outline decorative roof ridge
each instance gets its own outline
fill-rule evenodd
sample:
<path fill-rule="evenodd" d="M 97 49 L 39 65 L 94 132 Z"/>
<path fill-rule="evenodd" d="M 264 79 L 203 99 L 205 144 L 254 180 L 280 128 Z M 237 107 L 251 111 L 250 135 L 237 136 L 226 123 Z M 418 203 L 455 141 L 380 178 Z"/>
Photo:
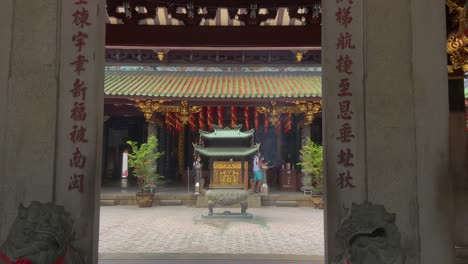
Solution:
<path fill-rule="evenodd" d="M 215 131 L 214 132 L 218 131 L 219 130 L 236 130 L 240 132 L 241 132 L 240 129 L 242 128 L 242 124 L 239 124 L 232 127 L 224 127 L 217 125 L 213 124 L 213 127 Z"/>
<path fill-rule="evenodd" d="M 261 142 L 251 145 L 247 146 L 236 146 L 232 148 L 244 148 L 248 149 L 255 148 L 259 148 L 261 146 Z M 196 148 L 208 149 L 217 148 L 227 148 L 225 147 L 206 147 L 197 143 L 193 142 L 192 141 L 192 146 Z"/>
<path fill-rule="evenodd" d="M 283 65 L 215 65 L 173 65 L 169 66 L 165 65 L 164 66 L 151 64 L 148 65 L 144 64 L 118 64 L 114 65 L 105 65 L 105 71 L 134 72 L 192 72 L 227 73 L 246 73 L 251 72 L 256 73 L 263 72 L 267 73 L 290 72 L 322 72 L 322 68 L 321 65 L 313 66 L 300 66 L 291 64 Z"/>
<path fill-rule="evenodd" d="M 245 131 L 240 131 L 243 126 L 242 124 L 239 124 L 232 127 L 224 127 L 224 128 L 218 125 L 213 125 L 213 127 L 214 131 L 210 132 L 203 130 L 199 129 L 199 133 L 201 137 L 214 138 L 218 136 L 220 136 L 220 138 L 227 137 L 236 137 L 243 138 L 252 136 L 254 133 L 254 129 L 252 129 Z M 234 133 L 234 135 L 226 136 L 230 134 L 225 133 Z"/>

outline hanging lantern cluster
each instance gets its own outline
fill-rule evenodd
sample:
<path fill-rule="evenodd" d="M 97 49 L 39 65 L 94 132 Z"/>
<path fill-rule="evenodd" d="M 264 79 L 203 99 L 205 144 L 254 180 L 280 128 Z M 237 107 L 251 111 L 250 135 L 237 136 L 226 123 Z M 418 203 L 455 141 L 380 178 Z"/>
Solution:
<path fill-rule="evenodd" d="M 174 134 L 182 132 L 186 124 L 188 125 L 191 131 L 195 133 L 197 129 L 212 131 L 215 124 L 222 128 L 224 125 L 224 109 L 221 105 L 216 107 L 212 106 L 203 107 L 199 106 L 189 106 L 188 101 L 181 101 L 180 106 L 168 105 L 163 105 L 163 101 L 154 101 L 150 100 L 144 101 L 135 100 L 137 108 L 144 113 L 145 118 L 149 122 L 154 122 L 153 117 L 153 112 L 161 112 L 165 113 L 164 121 L 168 130 Z M 308 124 L 312 123 L 316 114 L 321 112 L 322 105 L 321 101 L 295 101 L 293 102 L 286 102 L 294 104 L 293 106 L 278 106 L 277 102 L 271 102 L 270 106 L 260 106 L 252 108 L 246 107 L 239 109 L 239 107 L 230 107 L 230 126 L 233 127 L 239 124 L 238 116 L 239 112 L 243 113 L 244 122 L 246 130 L 250 130 L 250 114 L 253 110 L 253 118 L 255 130 L 259 131 L 260 121 L 259 115 L 262 114 L 262 120 L 263 132 L 267 134 L 270 124 L 279 132 L 283 129 L 285 134 L 292 132 L 292 125 L 293 121 L 292 114 L 304 114 L 305 119 L 303 123 Z"/>

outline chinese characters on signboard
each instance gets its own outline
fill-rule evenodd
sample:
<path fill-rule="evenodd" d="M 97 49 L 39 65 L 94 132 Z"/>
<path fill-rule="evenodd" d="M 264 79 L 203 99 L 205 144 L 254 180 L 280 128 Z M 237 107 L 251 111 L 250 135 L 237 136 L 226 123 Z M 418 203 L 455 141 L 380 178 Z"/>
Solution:
<path fill-rule="evenodd" d="M 339 76 L 336 86 L 336 90 L 338 98 L 338 113 L 337 118 L 339 122 L 338 135 L 336 139 L 339 143 L 340 148 L 337 157 L 337 162 L 339 169 L 336 180 L 337 184 L 340 189 L 351 189 L 356 187 L 353 183 L 353 177 L 351 169 L 354 167 L 353 159 L 354 155 L 350 145 L 355 139 L 352 123 L 354 112 L 352 111 L 353 107 L 352 101 L 353 95 L 350 90 L 353 85 L 350 78 L 353 73 L 353 64 L 352 55 L 356 47 L 353 41 L 353 35 L 349 32 L 353 24 L 353 0 L 336 0 L 337 5 L 337 9 L 335 13 L 336 17 L 336 21 L 341 30 L 336 38 L 336 69 Z"/>
<path fill-rule="evenodd" d="M 81 77 L 82 73 L 85 72 L 89 61 L 84 52 L 88 39 L 88 30 L 91 25 L 89 18 L 88 0 L 75 0 L 74 5 L 75 9 L 71 18 L 73 33 L 71 40 L 73 44 L 72 48 L 75 53 L 73 57 L 74 59 L 70 62 L 70 66 L 74 74 L 74 80 L 70 85 L 69 93 L 73 99 L 70 111 L 70 118 L 73 124 L 70 128 L 69 139 L 73 146 L 73 151 L 70 155 L 69 162 L 69 166 L 73 171 L 69 179 L 68 190 L 75 190 L 79 192 L 83 192 L 83 183 L 85 176 L 85 170 L 87 163 L 87 159 L 86 155 L 82 153 L 82 149 L 88 142 L 86 135 L 87 130 L 85 122 L 87 118 L 86 97 L 87 86 L 85 82 Z"/>

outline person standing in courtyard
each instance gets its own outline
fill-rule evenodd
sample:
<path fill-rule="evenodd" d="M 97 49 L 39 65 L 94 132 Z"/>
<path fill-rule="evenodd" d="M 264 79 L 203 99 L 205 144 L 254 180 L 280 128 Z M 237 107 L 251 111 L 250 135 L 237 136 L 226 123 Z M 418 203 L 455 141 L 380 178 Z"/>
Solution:
<path fill-rule="evenodd" d="M 262 184 L 263 179 L 262 166 L 264 165 L 262 161 L 260 159 L 260 153 L 258 153 L 254 156 L 253 163 L 253 171 L 255 183 L 254 190 L 255 193 L 260 193 L 260 189 Z"/>
<path fill-rule="evenodd" d="M 193 163 L 193 171 L 195 172 L 194 176 L 196 184 L 198 181 L 199 183 L 200 178 L 202 178 L 202 168 L 201 157 L 199 156 L 197 156 Z"/>

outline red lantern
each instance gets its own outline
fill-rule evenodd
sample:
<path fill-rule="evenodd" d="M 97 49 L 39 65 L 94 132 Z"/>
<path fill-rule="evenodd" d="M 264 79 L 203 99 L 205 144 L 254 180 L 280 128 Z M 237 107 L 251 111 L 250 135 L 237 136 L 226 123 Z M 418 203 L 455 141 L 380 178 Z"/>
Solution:
<path fill-rule="evenodd" d="M 204 114 L 205 110 L 205 107 L 201 107 L 201 109 L 199 113 L 199 117 L 198 121 L 199 125 L 199 129 L 204 130 L 205 128 L 205 118 Z"/>
<path fill-rule="evenodd" d="M 174 131 L 175 121 L 174 123 L 173 113 L 169 112 L 168 111 L 165 115 L 165 120 L 167 129 L 171 132 L 173 133 Z"/>
<path fill-rule="evenodd" d="M 259 113 L 257 109 L 255 109 L 254 114 L 254 124 L 255 130 L 258 130 L 259 124 Z"/>
<path fill-rule="evenodd" d="M 213 117 L 213 113 L 214 111 L 212 106 L 209 106 L 208 109 L 207 114 L 207 118 L 208 130 L 212 131 L 213 129 L 213 121 L 214 123 Z"/>
<path fill-rule="evenodd" d="M 175 118 L 175 125 L 177 132 L 181 132 L 183 129 L 184 125 L 183 125 L 181 120 L 180 115 L 179 113 L 175 113 L 174 116 L 175 116 L 174 120 Z"/>
<path fill-rule="evenodd" d="M 218 127 L 219 125 L 222 129 L 223 125 L 223 108 L 220 106 L 218 106 L 217 109 Z"/>
<path fill-rule="evenodd" d="M 284 130 L 285 134 L 289 133 L 292 129 L 292 115 L 291 113 L 287 113 L 286 118 L 285 127 L 284 125 Z"/>
<path fill-rule="evenodd" d="M 196 130 L 196 118 L 195 113 L 191 113 L 193 114 L 190 114 L 189 122 L 190 126 L 190 130 L 193 132 L 197 131 Z"/>
<path fill-rule="evenodd" d="M 235 127 L 233 126 L 237 125 L 238 121 L 237 117 L 238 111 L 237 107 L 231 107 L 231 127 Z"/>
<path fill-rule="evenodd" d="M 249 107 L 245 107 L 244 110 L 245 127 L 246 130 L 249 130 L 250 129 L 249 122 Z"/>

